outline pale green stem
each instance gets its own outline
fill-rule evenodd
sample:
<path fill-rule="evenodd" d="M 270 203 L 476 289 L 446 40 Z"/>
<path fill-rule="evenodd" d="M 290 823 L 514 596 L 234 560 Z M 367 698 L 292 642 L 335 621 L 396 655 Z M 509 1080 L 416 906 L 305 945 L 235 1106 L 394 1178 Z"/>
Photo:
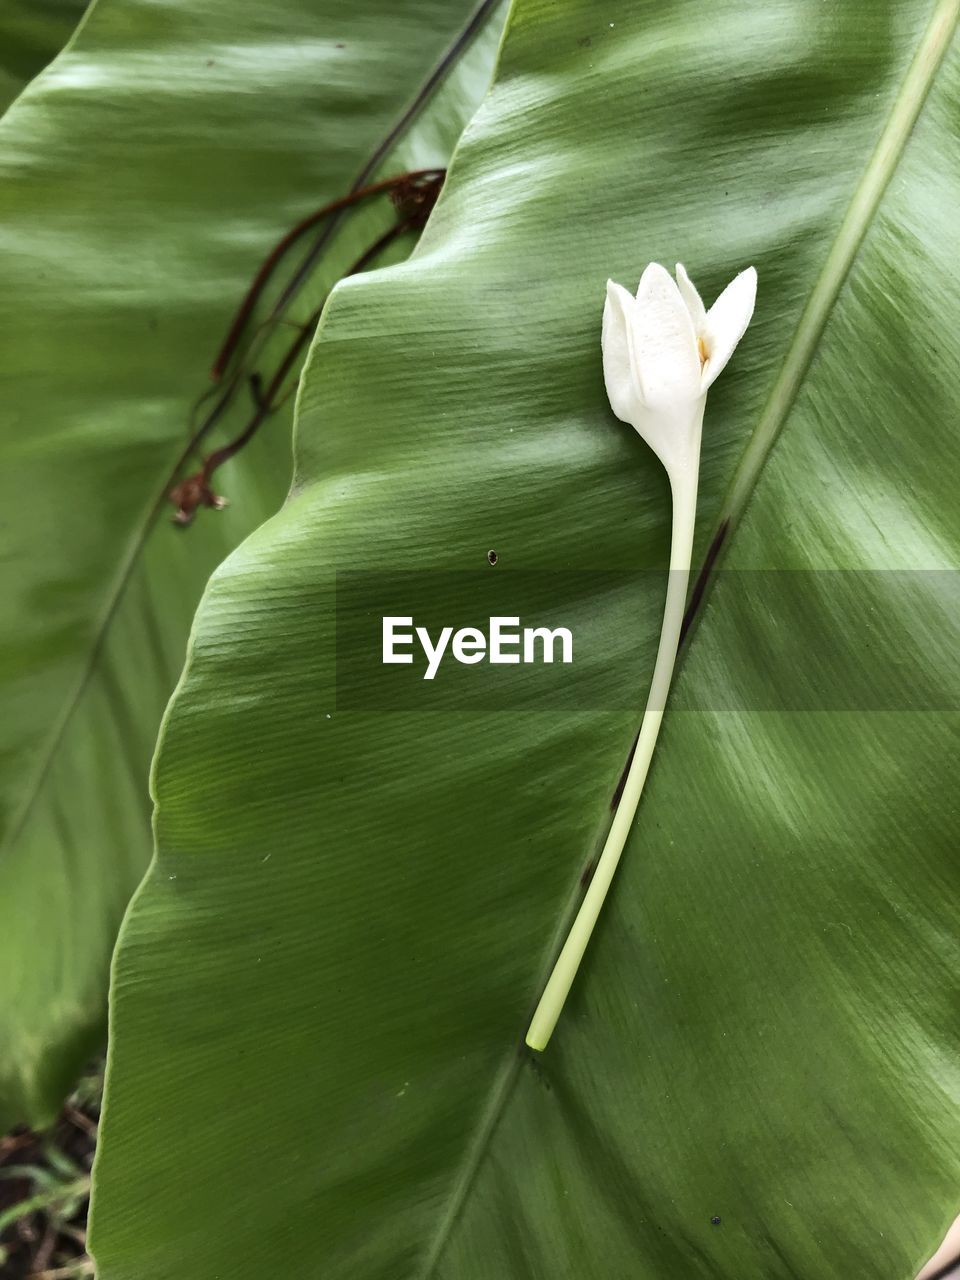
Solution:
<path fill-rule="evenodd" d="M 673 506 L 670 562 L 662 628 L 653 676 L 633 758 L 625 781 L 623 793 L 587 891 L 537 1007 L 526 1036 L 526 1044 L 539 1051 L 547 1046 L 583 957 L 617 867 L 637 809 L 655 747 L 672 678 L 686 602 L 695 524 L 699 453 L 698 447 L 693 454 L 693 464 L 671 479 Z"/>

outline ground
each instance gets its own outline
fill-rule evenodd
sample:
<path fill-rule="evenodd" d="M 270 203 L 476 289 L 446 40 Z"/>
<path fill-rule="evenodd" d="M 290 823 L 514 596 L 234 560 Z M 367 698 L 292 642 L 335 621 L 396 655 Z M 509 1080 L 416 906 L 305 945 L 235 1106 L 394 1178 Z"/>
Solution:
<path fill-rule="evenodd" d="M 98 1068 L 86 1075 L 49 1130 L 40 1133 L 22 1127 L 0 1138 L 0 1280 L 78 1280 L 95 1274 L 84 1244 L 91 1167 L 95 1150 L 103 1075 Z"/>

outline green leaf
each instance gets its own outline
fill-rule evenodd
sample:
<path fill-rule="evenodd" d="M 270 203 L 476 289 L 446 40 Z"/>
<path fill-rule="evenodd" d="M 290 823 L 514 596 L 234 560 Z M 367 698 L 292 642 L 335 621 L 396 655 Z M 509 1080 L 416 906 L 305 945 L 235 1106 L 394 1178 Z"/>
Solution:
<path fill-rule="evenodd" d="M 86 6 L 86 0 L 4 0 L 0 15 L 0 114 L 16 98 L 26 83 L 41 71 L 60 51 L 76 26 Z"/>
<path fill-rule="evenodd" d="M 264 254 L 295 221 L 347 190 L 360 174 L 442 165 L 488 83 L 497 36 L 495 6 L 482 6 L 479 41 L 469 0 L 423 0 L 394 22 L 383 3 L 212 1 L 157 5 L 143 0 L 103 0 L 69 51 L 29 88 L 0 124 L 0 203 L 5 391 L 0 412 L 0 509 L 3 522 L 0 751 L 0 964 L 8 994 L 0 1011 L 0 1131 L 17 1119 L 44 1120 L 102 1037 L 109 961 L 119 920 L 150 856 L 148 767 L 160 716 L 178 673 L 194 607 L 212 567 L 281 502 L 290 472 L 290 403 L 216 479 L 233 504 L 225 513 L 202 512 L 189 532 L 173 528 L 164 495 L 191 431 L 191 415 L 231 315 Z M 304 322 L 332 283 L 393 220 L 385 198 L 345 220 L 288 316 Z M 241 394 L 208 443 L 229 441 L 251 414 Z M 280 324 L 267 342 L 265 360 L 290 346 L 292 330 Z"/>
<path fill-rule="evenodd" d="M 285 506 L 213 575 L 156 761 L 158 858 L 121 935 L 113 991 L 113 1039 L 91 1236 L 102 1280 L 230 1277 L 435 1278 L 913 1277 L 953 1216 L 960 1171 L 957 1095 L 955 732 L 957 394 L 950 342 L 960 320 L 952 277 L 960 165 L 952 140 L 960 83 L 955 0 L 860 9 L 796 0 L 767 5 L 517 0 L 497 86 L 463 140 L 441 203 L 410 262 L 337 288 L 299 396 L 296 484 Z M 586 864 L 601 837 L 645 696 L 617 711 L 595 703 L 522 710 L 355 709 L 364 690 L 338 648 L 337 609 L 351 573 L 380 572 L 427 595 L 419 570 L 436 570 L 433 605 L 460 626 L 449 584 L 476 574 L 552 570 L 542 596 L 576 636 L 600 621 L 607 678 L 633 680 L 638 651 L 649 674 L 663 595 L 662 577 L 627 572 L 665 563 L 671 510 L 657 460 L 607 409 L 599 364 L 600 315 L 606 276 L 633 285 L 647 261 L 680 258 L 710 301 L 736 270 L 754 262 L 761 282 L 756 320 L 707 402 L 697 559 L 724 540 L 725 567 L 707 574 L 643 802 L 612 895 L 549 1051 L 535 1061 L 521 1041 Z"/>

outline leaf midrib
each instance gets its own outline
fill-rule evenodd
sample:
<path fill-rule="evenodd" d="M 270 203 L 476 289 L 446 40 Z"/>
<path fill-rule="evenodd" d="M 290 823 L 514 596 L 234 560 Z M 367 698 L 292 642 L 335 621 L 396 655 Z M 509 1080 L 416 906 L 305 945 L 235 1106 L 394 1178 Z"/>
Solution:
<path fill-rule="evenodd" d="M 174 462 L 164 470 L 164 486 L 149 499 L 141 522 L 134 530 L 113 586 L 91 634 L 87 659 L 44 744 L 40 749 L 37 765 L 0 845 L 0 863 L 19 838 L 39 797 L 73 716 L 82 700 L 102 654 L 109 631 L 154 525 L 166 501 L 167 478 L 183 461 L 184 451 L 178 448 Z M 359 190 L 388 156 L 442 82 L 465 53 L 502 0 L 481 0 L 468 19 L 401 112 L 395 123 L 375 147 L 357 175 L 351 190 Z M 95 6 L 95 1 L 86 12 L 56 61 L 74 47 Z"/>
<path fill-rule="evenodd" d="M 764 466 L 791 411 L 838 298 L 933 85 L 960 17 L 960 0 L 937 0 L 877 143 L 860 178 L 821 271 L 798 322 L 778 376 L 736 468 L 724 498 L 708 546 L 719 546 L 722 531 L 725 551 L 748 504 Z M 431 1280 L 511 1094 L 521 1065 L 516 1046 L 512 1046 L 496 1077 L 433 1239 L 429 1242 L 417 1280 Z M 700 607 L 710 587 L 720 556 L 715 556 L 698 582 Z M 542 975 L 544 982 L 552 965 L 552 957 Z"/>

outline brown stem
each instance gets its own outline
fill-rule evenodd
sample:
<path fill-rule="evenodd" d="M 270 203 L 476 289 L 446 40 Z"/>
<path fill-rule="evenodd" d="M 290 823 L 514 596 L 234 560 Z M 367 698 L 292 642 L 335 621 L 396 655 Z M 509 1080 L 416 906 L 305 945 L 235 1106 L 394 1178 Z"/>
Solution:
<path fill-rule="evenodd" d="M 229 406 L 237 389 L 244 380 L 243 371 L 237 371 L 221 391 L 215 385 L 208 394 L 217 395 L 216 402 L 198 427 L 192 432 L 186 445 L 172 470 L 174 478 Z M 339 210 L 328 223 L 322 234 L 284 289 L 282 295 L 275 304 L 266 325 L 281 319 L 282 309 L 292 298 L 306 276 L 307 270 L 316 260 L 337 219 L 344 210 Z M 399 176 L 398 182 L 404 178 L 417 180 L 422 173 L 434 173 L 435 178 L 414 189 L 414 202 L 419 203 L 423 211 L 421 220 L 415 225 L 422 225 L 439 192 L 445 173 L 444 169 L 417 171 Z M 393 198 L 404 201 L 404 189 L 401 185 L 395 188 Z M 369 172 L 369 164 L 363 172 Z M 352 190 L 360 190 L 359 185 Z"/>
<path fill-rule="evenodd" d="M 392 151 L 396 143 L 446 76 L 459 57 L 470 44 L 502 0 L 481 0 L 464 27 L 449 46 L 388 134 L 384 137 L 364 164 L 353 185 L 352 191 L 362 188 Z M 341 215 L 335 214 L 322 230 L 283 289 L 274 307 L 274 315 L 282 310 L 297 292 L 324 251 L 336 229 Z"/>
<path fill-rule="evenodd" d="M 385 191 L 408 198 L 422 188 L 429 190 L 439 186 L 445 173 L 444 169 L 424 169 L 393 176 L 351 192 L 328 203 L 302 220 L 281 238 L 263 261 L 235 315 L 226 338 L 217 355 L 211 369 L 211 377 L 214 382 L 220 381 L 231 358 L 240 342 L 248 321 L 272 274 L 290 248 L 308 231 L 337 212 Z"/>
<path fill-rule="evenodd" d="M 307 342 L 312 336 L 325 304 L 326 299 L 298 330 L 297 337 L 286 352 L 266 389 L 261 389 L 259 375 L 252 375 L 251 383 L 256 409 L 244 430 L 235 438 L 211 453 L 198 471 L 173 487 L 168 496 L 177 509 L 174 522 L 181 525 L 189 524 L 198 508 L 202 506 L 220 510 L 225 504 L 225 499 L 213 493 L 209 483 L 216 469 L 247 445 L 265 419 L 278 407 L 277 398 L 285 380 Z M 387 247 L 407 231 L 418 227 L 425 216 L 419 201 L 415 208 L 378 238 L 344 273 L 345 277 L 360 272 Z"/>
<path fill-rule="evenodd" d="M 387 156 L 425 103 L 435 91 L 459 56 L 469 45 L 502 0 L 481 0 L 465 26 L 445 52 L 405 111 L 367 159 L 352 186 L 352 193 L 361 190 Z M 340 210 L 330 218 L 284 287 L 273 308 L 272 317 L 279 315 L 299 289 L 326 247 L 335 231 L 344 210 Z M 207 417 L 191 438 L 173 470 L 174 476 L 226 409 L 239 382 L 238 377 L 213 407 Z"/>

